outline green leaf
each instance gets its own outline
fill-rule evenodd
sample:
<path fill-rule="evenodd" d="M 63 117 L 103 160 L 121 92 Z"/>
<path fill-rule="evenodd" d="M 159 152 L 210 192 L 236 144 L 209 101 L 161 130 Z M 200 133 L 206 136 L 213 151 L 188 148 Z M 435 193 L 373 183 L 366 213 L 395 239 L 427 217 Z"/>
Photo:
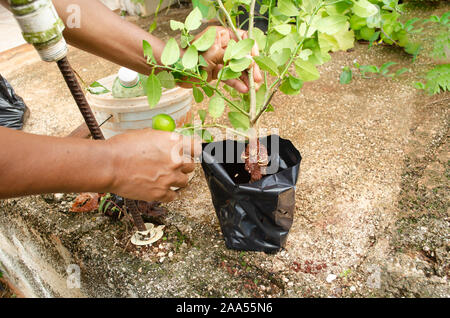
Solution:
<path fill-rule="evenodd" d="M 170 26 L 173 31 L 182 30 L 185 28 L 185 25 L 181 22 L 173 20 L 170 20 Z"/>
<path fill-rule="evenodd" d="M 370 17 L 378 13 L 378 7 L 373 4 L 367 0 L 360 0 L 355 2 L 353 8 L 353 12 L 360 17 L 365 18 Z"/>
<path fill-rule="evenodd" d="M 291 29 L 291 25 L 287 24 L 282 24 L 274 27 L 275 30 L 279 33 L 283 35 L 286 35 L 290 33 L 292 28 Z"/>
<path fill-rule="evenodd" d="M 169 89 L 171 89 L 175 87 L 175 81 L 174 76 L 170 73 L 166 71 L 162 71 L 157 74 L 157 76 L 160 82 L 162 87 Z"/>
<path fill-rule="evenodd" d="M 208 130 L 204 129 L 201 130 L 196 133 L 201 137 L 204 142 L 209 143 L 214 141 L 214 139 L 212 135 Z"/>
<path fill-rule="evenodd" d="M 303 85 L 303 81 L 300 79 L 293 76 L 289 76 L 289 82 L 291 87 L 295 90 L 299 90 L 301 89 Z"/>
<path fill-rule="evenodd" d="M 197 64 L 199 59 L 198 58 L 198 52 L 195 46 L 193 45 L 188 48 L 183 56 L 182 61 L 183 66 L 187 69 L 193 69 Z"/>
<path fill-rule="evenodd" d="M 193 43 L 194 44 L 198 51 L 202 52 L 206 51 L 214 44 L 216 37 L 216 29 L 215 27 L 211 27 L 199 38 Z"/>
<path fill-rule="evenodd" d="M 304 60 L 307 61 L 309 58 L 313 53 L 310 49 L 305 49 L 301 51 L 298 55 L 298 57 L 299 57 Z"/>
<path fill-rule="evenodd" d="M 207 86 L 202 86 L 202 88 L 205 93 L 208 97 L 210 97 L 214 95 L 214 91 L 211 87 Z"/>
<path fill-rule="evenodd" d="M 405 73 L 405 72 L 409 72 L 411 70 L 407 68 L 400 68 L 402 69 L 397 70 L 395 74 L 395 76 L 399 76 Z"/>
<path fill-rule="evenodd" d="M 152 108 L 156 106 L 160 100 L 160 99 L 162 95 L 162 89 L 161 84 L 157 76 L 153 74 L 151 74 L 148 78 L 146 82 L 146 89 L 148 101 L 150 108 Z"/>
<path fill-rule="evenodd" d="M 267 37 L 264 33 L 263 31 L 256 27 L 254 29 L 254 37 L 260 51 L 262 51 L 265 49 L 267 41 Z"/>
<path fill-rule="evenodd" d="M 250 54 L 255 42 L 251 39 L 245 39 L 240 41 L 235 44 L 232 44 L 231 51 L 227 57 L 227 58 L 231 59 L 240 59 L 245 57 Z M 228 61 L 228 59 L 226 61 L 224 55 L 224 62 Z"/>
<path fill-rule="evenodd" d="M 106 87 L 99 83 L 100 82 L 95 81 L 86 89 L 92 94 L 98 95 L 103 94 L 110 92 Z"/>
<path fill-rule="evenodd" d="M 198 65 L 203 67 L 207 67 L 209 66 L 208 64 L 202 55 L 200 55 L 199 58 L 199 63 Z"/>
<path fill-rule="evenodd" d="M 203 110 L 198 110 L 198 114 L 202 123 L 202 125 L 204 124 L 207 113 L 206 111 L 202 109 Z"/>
<path fill-rule="evenodd" d="M 295 79 L 293 82 L 296 88 L 292 87 L 291 82 L 290 77 L 288 77 L 284 79 L 282 84 L 280 87 L 280 89 L 284 94 L 289 95 L 297 95 L 300 91 L 302 85 L 302 81 L 301 80 L 295 78 Z M 296 80 L 299 80 L 300 82 L 300 86 L 299 84 Z"/>
<path fill-rule="evenodd" d="M 290 49 L 291 53 L 295 50 L 297 43 L 297 39 L 293 36 L 292 32 L 285 37 L 272 44 L 269 51 L 271 55 L 272 54 L 281 51 L 286 48 Z"/>
<path fill-rule="evenodd" d="M 265 56 L 255 56 L 254 59 L 255 61 L 261 69 L 268 72 L 273 76 L 279 75 L 278 74 L 278 67 L 276 63 L 269 57 Z"/>
<path fill-rule="evenodd" d="M 155 19 L 150 26 L 148 32 L 151 33 L 157 28 L 157 22 Z"/>
<path fill-rule="evenodd" d="M 285 65 L 288 61 L 291 55 L 291 50 L 287 48 L 284 49 L 273 54 L 271 54 L 271 59 L 276 65 L 278 67 Z M 254 57 L 254 58 L 256 62 L 256 57 Z"/>
<path fill-rule="evenodd" d="M 243 114 L 239 112 L 229 112 L 228 115 L 229 120 L 231 124 L 235 129 L 239 129 L 248 130 L 248 129 L 250 126 L 250 121 L 248 117 Z"/>
<path fill-rule="evenodd" d="M 239 78 L 242 74 L 241 72 L 235 72 L 230 69 L 230 67 L 225 67 L 220 70 L 218 76 L 220 78 L 224 81 L 228 80 L 233 79 Z"/>
<path fill-rule="evenodd" d="M 198 87 L 194 86 L 193 88 L 193 92 L 194 100 L 197 102 L 195 103 L 200 103 L 204 100 L 204 96 L 202 92 Z"/>
<path fill-rule="evenodd" d="M 156 61 L 153 55 L 153 53 L 152 46 L 145 40 L 143 40 L 143 47 L 144 57 L 148 58 L 147 59 L 147 61 L 154 61 L 152 62 L 156 63 Z"/>
<path fill-rule="evenodd" d="M 219 96 L 213 96 L 210 101 L 208 110 L 211 117 L 215 118 L 219 118 L 223 113 L 225 109 L 225 102 L 223 98 Z"/>
<path fill-rule="evenodd" d="M 201 26 L 203 17 L 201 12 L 199 8 L 197 6 L 187 17 L 185 21 L 185 26 L 188 31 L 193 31 L 197 29 Z"/>
<path fill-rule="evenodd" d="M 161 62 L 165 65 L 167 66 L 175 64 L 179 59 L 180 57 L 180 50 L 178 45 L 175 39 L 174 38 L 170 38 L 165 47 L 162 54 L 161 58 Z"/>
<path fill-rule="evenodd" d="M 343 15 L 333 15 L 335 16 L 330 16 L 317 20 L 317 23 L 315 23 L 315 27 L 321 32 L 331 35 L 342 31 L 345 29 L 346 31 L 348 27 L 346 21 L 347 23 L 347 16 Z"/>
<path fill-rule="evenodd" d="M 380 73 L 384 75 L 385 75 L 389 72 L 389 68 L 392 66 L 398 64 L 395 62 L 386 62 L 388 63 L 384 63 L 380 68 Z"/>
<path fill-rule="evenodd" d="M 340 76 L 340 83 L 343 84 L 349 84 L 351 82 L 352 78 L 352 72 L 350 68 L 345 66 Z"/>
<path fill-rule="evenodd" d="M 182 48 L 184 49 L 188 47 L 190 43 L 195 37 L 191 35 L 187 34 L 189 35 L 182 34 L 181 36 L 180 43 Z"/>
<path fill-rule="evenodd" d="M 290 0 L 279 0 L 278 3 L 278 9 L 283 15 L 288 16 L 298 16 L 300 13 L 298 9 L 294 3 Z"/>
<path fill-rule="evenodd" d="M 237 60 L 236 59 L 232 60 L 229 64 L 229 66 L 232 71 L 237 73 L 245 70 L 248 69 L 248 68 L 252 62 L 253 61 L 249 58 L 245 57 Z"/>
<path fill-rule="evenodd" d="M 295 62 L 295 67 L 298 77 L 305 82 L 317 80 L 320 76 L 320 75 L 315 65 L 308 61 L 304 61 L 301 59 L 297 59 Z"/>
<path fill-rule="evenodd" d="M 267 89 L 265 85 L 263 84 L 260 88 L 256 93 L 256 111 L 258 114 L 260 110 L 263 105 L 264 101 L 265 101 L 265 97 Z"/>

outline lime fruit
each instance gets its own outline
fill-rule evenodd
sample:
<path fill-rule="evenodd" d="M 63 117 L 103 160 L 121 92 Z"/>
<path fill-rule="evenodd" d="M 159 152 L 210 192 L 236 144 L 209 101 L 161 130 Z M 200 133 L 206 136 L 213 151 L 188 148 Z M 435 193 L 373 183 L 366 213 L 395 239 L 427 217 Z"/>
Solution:
<path fill-rule="evenodd" d="M 161 114 L 154 116 L 152 119 L 152 128 L 156 130 L 160 130 L 165 131 L 172 132 L 176 129 L 176 124 L 172 117 L 166 114 Z"/>
<path fill-rule="evenodd" d="M 370 41 L 372 37 L 373 37 L 375 33 L 375 29 L 373 28 L 369 28 L 366 26 L 367 27 L 362 27 L 360 30 L 360 34 L 361 38 L 367 41 Z"/>

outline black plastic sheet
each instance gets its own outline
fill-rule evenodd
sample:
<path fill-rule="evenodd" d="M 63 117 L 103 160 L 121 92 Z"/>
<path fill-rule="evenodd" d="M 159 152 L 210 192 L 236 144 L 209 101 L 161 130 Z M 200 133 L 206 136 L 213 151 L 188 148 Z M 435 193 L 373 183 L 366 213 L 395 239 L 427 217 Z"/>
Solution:
<path fill-rule="evenodd" d="M 14 90 L 8 82 L 0 74 L 0 126 L 11 128 L 19 130 L 23 128 L 24 123 L 28 114 L 28 109 L 24 102 L 22 98 L 15 94 Z"/>
<path fill-rule="evenodd" d="M 249 183 L 250 176 L 244 167 L 245 165 L 240 156 L 246 145 L 242 142 L 227 140 L 203 145 L 202 165 L 211 194 L 213 203 L 225 241 L 227 248 L 238 250 L 253 251 L 262 251 L 268 253 L 275 253 L 285 246 L 288 234 L 293 222 L 295 206 L 295 188 L 299 173 L 301 156 L 299 152 L 290 141 L 283 139 L 276 135 L 260 138 L 260 142 L 266 146 L 269 156 L 269 170 L 273 171 L 257 182 Z"/>

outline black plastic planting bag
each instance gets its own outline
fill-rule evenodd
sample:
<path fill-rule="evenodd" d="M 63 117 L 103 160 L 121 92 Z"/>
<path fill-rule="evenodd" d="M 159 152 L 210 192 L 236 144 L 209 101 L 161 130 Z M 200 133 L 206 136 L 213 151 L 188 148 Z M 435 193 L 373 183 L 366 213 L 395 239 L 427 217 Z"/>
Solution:
<path fill-rule="evenodd" d="M 263 251 L 269 253 L 275 253 L 285 246 L 288 234 L 292 225 L 295 206 L 295 187 L 299 174 L 301 155 L 291 142 L 276 135 L 260 138 L 260 142 L 266 146 L 269 156 L 269 165 L 267 169 L 267 175 L 257 182 L 249 183 L 250 175 L 245 169 L 241 155 L 247 145 L 243 142 L 227 140 L 203 145 L 203 156 L 202 165 L 211 194 L 213 203 L 227 247 L 231 249 L 251 251 Z"/>
<path fill-rule="evenodd" d="M 15 94 L 14 90 L 8 82 L 0 75 L 0 126 L 11 128 L 19 130 L 23 128 L 26 116 L 28 114 L 28 110 L 22 98 Z"/>

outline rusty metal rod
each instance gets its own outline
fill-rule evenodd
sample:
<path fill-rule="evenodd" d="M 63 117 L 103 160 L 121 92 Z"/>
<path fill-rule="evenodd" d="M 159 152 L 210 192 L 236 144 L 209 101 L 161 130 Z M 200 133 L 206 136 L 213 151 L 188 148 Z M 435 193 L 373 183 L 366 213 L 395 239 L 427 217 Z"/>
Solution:
<path fill-rule="evenodd" d="M 98 124 L 86 99 L 82 89 L 77 80 L 75 74 L 68 61 L 66 56 L 60 60 L 56 62 L 76 103 L 86 123 L 93 138 L 97 140 L 104 140 L 104 136 L 100 129 Z"/>
<path fill-rule="evenodd" d="M 125 204 L 129 211 L 132 216 L 135 225 L 140 232 L 144 231 L 148 230 L 147 229 L 140 213 L 137 205 L 137 201 L 124 198 Z"/>

